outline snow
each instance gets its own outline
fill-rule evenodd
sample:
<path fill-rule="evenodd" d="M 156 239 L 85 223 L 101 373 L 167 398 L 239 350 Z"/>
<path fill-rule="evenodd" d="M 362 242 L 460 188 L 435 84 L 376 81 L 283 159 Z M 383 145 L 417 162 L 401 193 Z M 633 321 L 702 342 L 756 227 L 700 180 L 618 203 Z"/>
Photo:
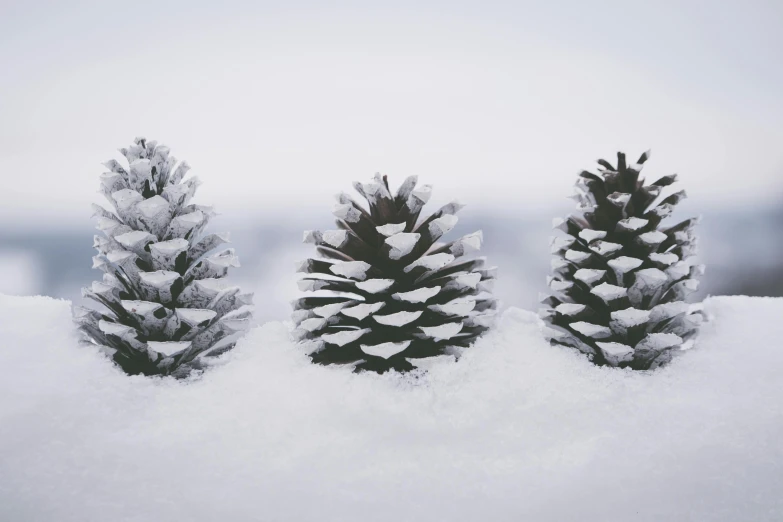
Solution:
<path fill-rule="evenodd" d="M 159 255 L 164 259 L 168 258 L 173 260 L 176 255 L 188 249 L 189 245 L 188 241 L 184 239 L 175 239 L 151 244 L 150 249 L 153 255 Z"/>
<path fill-rule="evenodd" d="M 272 322 L 254 329 L 200 378 L 184 381 L 125 376 L 95 349 L 78 345 L 67 302 L 38 297 L 0 298 L 0 520 L 195 522 L 218 520 L 361 521 L 637 521 L 773 521 L 783 513 L 783 380 L 779 379 L 783 360 L 783 299 L 720 297 L 706 301 L 707 322 L 696 346 L 663 368 L 645 373 L 591 365 L 575 350 L 550 346 L 543 341 L 534 314 L 511 308 L 501 315 L 498 325 L 455 363 L 449 356 L 434 360 L 425 375 L 353 374 L 348 367 L 314 365 L 290 340 L 287 325 Z"/>
<path fill-rule="evenodd" d="M 453 255 L 446 253 L 438 253 L 440 254 L 435 254 L 423 256 L 407 266 L 404 270 L 407 273 L 419 266 L 423 267 L 427 270 L 435 270 L 444 267 L 456 259 Z"/>
<path fill-rule="evenodd" d="M 652 253 L 649 257 L 653 262 L 668 266 L 679 261 L 679 257 L 676 254 L 669 252 L 665 253 Z"/>
<path fill-rule="evenodd" d="M 588 337 L 595 338 L 597 339 L 610 337 L 612 335 L 612 331 L 607 327 L 586 322 L 581 321 L 579 322 L 570 323 L 570 327 L 580 333 Z"/>
<path fill-rule="evenodd" d="M 384 241 L 391 249 L 389 253 L 390 259 L 397 260 L 409 254 L 414 248 L 421 236 L 419 233 L 408 233 L 400 232 L 389 237 Z"/>
<path fill-rule="evenodd" d="M 120 263 L 129 258 L 136 258 L 137 256 L 132 252 L 117 250 L 119 251 L 110 252 L 106 257 L 107 260 L 112 263 Z M 93 257 L 94 262 L 95 261 L 92 268 L 98 268 L 97 264 L 101 258 L 97 256 Z"/>
<path fill-rule="evenodd" d="M 135 300 L 121 300 L 121 306 L 127 311 L 141 316 L 145 316 L 148 314 L 152 314 L 156 310 L 164 306 L 158 303 Z"/>
<path fill-rule="evenodd" d="M 606 237 L 607 233 L 606 231 L 589 229 L 584 229 L 579 232 L 579 237 L 589 243 L 598 239 L 602 239 Z"/>
<path fill-rule="evenodd" d="M 345 302 L 341 302 L 325 305 L 318 307 L 313 308 L 312 312 L 318 316 L 327 319 L 337 314 L 344 308 L 351 303 L 347 301 Z"/>
<path fill-rule="evenodd" d="M 673 264 L 666 269 L 665 272 L 666 275 L 673 280 L 678 280 L 687 276 L 690 272 L 690 265 L 682 261 L 678 261 Z"/>
<path fill-rule="evenodd" d="M 411 196 L 412 196 L 419 200 L 423 203 L 427 203 L 432 195 L 432 186 L 428 184 L 427 185 L 423 185 L 416 189 L 411 192 Z"/>
<path fill-rule="evenodd" d="M 392 294 L 393 299 L 414 303 L 424 303 L 439 293 L 442 287 L 440 286 L 436 286 L 432 287 L 424 287 L 411 291 Z"/>
<path fill-rule="evenodd" d="M 142 216 L 153 219 L 164 213 L 168 213 L 169 207 L 169 202 L 160 195 L 156 195 L 148 199 L 139 202 L 136 207 Z M 184 218 L 188 214 L 179 217 Z M 193 220 L 193 216 L 191 216 L 191 220 Z"/>
<path fill-rule="evenodd" d="M 368 329 L 361 329 L 359 330 L 346 330 L 331 334 L 324 334 L 320 336 L 322 340 L 328 343 L 335 344 L 339 346 L 343 346 L 358 339 L 371 331 Z"/>
<path fill-rule="evenodd" d="M 238 256 L 235 255 L 233 249 L 228 249 L 207 257 L 205 260 L 208 264 L 226 268 L 231 267 L 239 267 L 240 265 Z"/>
<path fill-rule="evenodd" d="M 148 341 L 147 344 L 151 349 L 166 356 L 169 356 L 181 351 L 189 349 L 192 345 L 192 341 L 166 341 L 164 342 Z"/>
<path fill-rule="evenodd" d="M 102 320 L 98 322 L 100 330 L 106 334 L 115 335 L 122 338 L 129 336 L 135 338 L 137 334 L 135 330 L 132 327 L 112 322 Z"/>
<path fill-rule="evenodd" d="M 156 288 L 162 288 L 167 286 L 174 282 L 177 278 L 181 277 L 179 273 L 171 271 L 155 271 L 153 272 L 140 272 L 139 275 L 140 279 L 143 283 Z"/>
<path fill-rule="evenodd" d="M 300 323 L 299 323 L 298 327 L 309 332 L 313 332 L 319 330 L 324 327 L 327 323 L 326 319 L 318 318 L 310 318 L 304 320 Z"/>
<path fill-rule="evenodd" d="M 363 291 L 373 294 L 381 292 L 389 288 L 396 282 L 392 279 L 369 279 L 362 282 L 358 282 L 354 285 L 358 288 Z"/>
<path fill-rule="evenodd" d="M 464 297 L 455 299 L 443 304 L 428 305 L 428 309 L 432 310 L 439 313 L 447 315 L 454 315 L 465 316 L 475 308 L 478 296 L 472 296 L 468 297 Z"/>
<path fill-rule="evenodd" d="M 608 261 L 607 264 L 615 271 L 618 276 L 618 279 L 624 274 L 641 266 L 644 262 L 640 259 L 626 256 L 622 256 Z"/>
<path fill-rule="evenodd" d="M 550 261 L 550 266 L 553 271 L 556 271 L 565 268 L 569 266 L 569 263 L 563 259 L 559 258 L 552 258 Z"/>
<path fill-rule="evenodd" d="M 650 333 L 635 347 L 638 351 L 640 348 L 649 349 L 657 352 L 665 349 L 679 345 L 682 343 L 682 339 L 675 334 L 669 333 Z"/>
<path fill-rule="evenodd" d="M 591 289 L 591 292 L 607 302 L 620 298 L 626 295 L 628 289 L 607 283 L 603 283 Z"/>
<path fill-rule="evenodd" d="M 147 231 L 132 231 L 122 234 L 117 235 L 113 238 L 121 245 L 128 250 L 136 250 L 138 246 L 143 246 L 147 243 L 152 242 L 158 239 Z"/>
<path fill-rule="evenodd" d="M 385 303 L 380 302 L 371 304 L 367 303 L 358 304 L 358 305 L 342 309 L 340 313 L 347 316 L 362 320 L 368 316 L 376 312 L 385 306 Z"/>
<path fill-rule="evenodd" d="M 463 322 L 458 322 L 454 323 L 448 323 L 432 327 L 418 327 L 426 336 L 431 338 L 436 341 L 443 340 L 447 340 L 455 336 L 463 329 Z"/>
<path fill-rule="evenodd" d="M 652 246 L 657 245 L 665 241 L 667 238 L 666 234 L 662 232 L 656 230 L 642 234 L 638 236 L 639 241 L 646 245 Z"/>
<path fill-rule="evenodd" d="M 218 315 L 214 310 L 204 309 L 191 309 L 177 308 L 175 311 L 177 318 L 181 321 L 193 327 L 202 323 L 210 321 Z"/>
<path fill-rule="evenodd" d="M 574 278 L 583 282 L 586 284 L 591 285 L 596 282 L 603 278 L 606 272 L 605 270 L 593 269 L 578 269 L 574 274 Z M 611 267 L 611 260 L 609 263 Z"/>
<path fill-rule="evenodd" d="M 635 272 L 635 281 L 628 291 L 628 295 L 631 302 L 637 304 L 641 302 L 645 296 L 650 295 L 668 282 L 668 276 L 662 271 L 655 268 L 649 268 Z"/>
<path fill-rule="evenodd" d="M 579 264 L 583 263 L 585 261 L 590 258 L 591 254 L 587 252 L 570 249 L 566 251 L 564 256 L 566 260 Z"/>
<path fill-rule="evenodd" d="M 384 225 L 376 227 L 376 230 L 382 235 L 388 237 L 393 236 L 404 231 L 407 224 L 404 222 L 397 224 L 391 223 Z"/>
<path fill-rule="evenodd" d="M 478 231 L 467 235 L 459 239 L 452 244 L 450 248 L 450 252 L 457 257 L 474 253 L 480 250 L 483 242 L 483 231 Z"/>
<path fill-rule="evenodd" d="M 374 315 L 372 319 L 381 324 L 391 326 L 403 326 L 416 320 L 420 317 L 423 312 L 421 311 L 410 312 L 404 311 L 386 315 Z"/>
<path fill-rule="evenodd" d="M 551 239 L 550 246 L 551 247 L 550 252 L 554 254 L 569 248 L 574 244 L 575 240 L 574 236 L 567 235 L 565 236 L 555 236 Z"/>
<path fill-rule="evenodd" d="M 648 211 L 653 214 L 662 219 L 667 217 L 672 214 L 674 207 L 670 204 L 662 204 Z"/>
<path fill-rule="evenodd" d="M 323 241 L 327 244 L 335 248 L 340 248 L 347 241 L 348 237 L 348 232 L 344 230 L 328 230 L 323 233 Z"/>
<path fill-rule="evenodd" d="M 554 279 L 552 278 L 549 282 L 549 286 L 553 292 L 562 292 L 569 289 L 573 287 L 574 283 L 570 281 L 565 281 Z"/>
<path fill-rule="evenodd" d="M 691 307 L 698 306 L 681 301 L 676 301 L 674 302 L 660 304 L 654 307 L 650 311 L 650 320 L 658 322 L 680 314 L 688 312 Z"/>
<path fill-rule="evenodd" d="M 144 199 L 141 194 L 133 190 L 125 188 L 112 193 L 111 196 L 116 203 L 118 211 L 126 211 Z"/>
<path fill-rule="evenodd" d="M 622 193 L 616 192 L 610 195 L 606 198 L 615 205 L 619 207 L 625 207 L 630 200 L 631 199 L 631 195 L 627 193 Z"/>
<path fill-rule="evenodd" d="M 359 345 L 362 351 L 367 354 L 380 357 L 386 359 L 406 349 L 410 345 L 411 341 L 404 341 L 402 342 L 388 342 L 375 345 Z"/>
<path fill-rule="evenodd" d="M 336 275 L 358 280 L 362 280 L 366 279 L 366 272 L 372 267 L 368 263 L 361 261 L 341 261 L 335 263 L 329 267 L 329 270 Z"/>
<path fill-rule="evenodd" d="M 458 216 L 451 214 L 446 214 L 433 220 L 429 225 L 429 232 L 432 237 L 439 237 L 451 231 L 456 225 L 458 221 Z"/>
<path fill-rule="evenodd" d="M 590 245 L 590 249 L 598 254 L 603 257 L 607 256 L 611 254 L 619 251 L 623 248 L 621 244 L 604 241 L 600 240 Z"/>
<path fill-rule="evenodd" d="M 323 235 L 320 231 L 316 230 L 307 230 L 303 232 L 303 237 L 302 242 L 308 244 L 316 244 L 323 240 Z"/>
<path fill-rule="evenodd" d="M 635 217 L 631 217 L 623 220 L 620 220 L 617 224 L 617 229 L 621 231 L 635 231 L 644 228 L 649 222 L 648 220 Z"/>
<path fill-rule="evenodd" d="M 381 183 L 365 183 L 357 182 L 355 185 L 357 191 L 367 196 L 371 199 L 377 199 L 379 193 L 385 192 Z"/>
<path fill-rule="evenodd" d="M 104 216 L 99 218 L 97 222 L 96 228 L 101 231 L 107 234 L 114 235 L 116 234 L 115 230 L 119 227 L 126 230 L 126 231 L 130 231 L 131 229 L 125 225 L 121 224 L 118 220 Z"/>
<path fill-rule="evenodd" d="M 654 268 L 639 270 L 635 274 L 637 281 L 641 281 L 644 285 L 651 286 L 658 286 L 666 283 L 668 279 L 665 273 L 658 269 Z"/>
<path fill-rule="evenodd" d="M 611 342 L 610 343 L 596 342 L 596 344 L 599 348 L 608 362 L 611 364 L 618 365 L 622 362 L 626 362 L 632 360 L 634 353 L 634 348 L 621 343 Z"/>
<path fill-rule="evenodd" d="M 611 312 L 611 320 L 626 329 L 643 324 L 649 321 L 651 312 L 646 310 L 641 310 L 633 308 L 626 308 L 628 309 Z"/>
<path fill-rule="evenodd" d="M 452 280 L 447 285 L 447 287 L 466 288 L 476 289 L 481 280 L 481 273 L 477 272 L 472 272 L 468 273 L 468 272 L 455 274 Z"/>
<path fill-rule="evenodd" d="M 350 203 L 339 203 L 334 206 L 333 210 L 333 214 L 338 218 L 350 223 L 354 223 L 358 222 L 361 218 L 361 212 L 357 209 Z"/>
<path fill-rule="evenodd" d="M 576 315 L 582 312 L 586 309 L 586 305 L 571 303 L 562 303 L 555 307 L 555 311 L 561 314 L 569 316 Z"/>

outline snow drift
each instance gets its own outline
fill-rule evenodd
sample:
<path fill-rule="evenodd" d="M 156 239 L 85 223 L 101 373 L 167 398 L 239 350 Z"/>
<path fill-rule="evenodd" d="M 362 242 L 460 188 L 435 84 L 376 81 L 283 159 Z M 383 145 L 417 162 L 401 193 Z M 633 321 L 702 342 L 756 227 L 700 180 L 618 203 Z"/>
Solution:
<path fill-rule="evenodd" d="M 289 340 L 286 325 L 272 322 L 250 332 L 220 364 L 198 379 L 184 382 L 126 376 L 96 351 L 77 345 L 67 301 L 0 296 L 0 520 L 115 521 L 403 520 L 502 521 L 780 520 L 783 516 L 783 299 L 727 297 L 708 299 L 705 310 L 712 316 L 695 348 L 652 374 L 592 366 L 575 351 L 547 346 L 541 337 L 533 314 L 516 309 L 506 311 L 495 330 L 472 347 L 458 363 L 436 359 L 424 375 L 356 375 L 345 369 L 313 365 Z"/>

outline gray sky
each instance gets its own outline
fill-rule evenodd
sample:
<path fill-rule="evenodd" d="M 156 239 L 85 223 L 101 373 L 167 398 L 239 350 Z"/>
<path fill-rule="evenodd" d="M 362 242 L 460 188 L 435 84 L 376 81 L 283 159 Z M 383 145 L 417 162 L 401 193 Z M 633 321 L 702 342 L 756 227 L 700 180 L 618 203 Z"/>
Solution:
<path fill-rule="evenodd" d="M 0 169 L 4 190 L 0 224 L 23 218 L 48 227 L 88 217 L 104 162 L 139 134 L 166 143 L 203 180 L 197 202 L 216 205 L 223 214 L 274 212 L 282 207 L 329 211 L 331 195 L 379 171 L 390 175 L 395 186 L 411 173 L 434 185 L 437 202 L 457 198 L 471 206 L 522 211 L 547 206 L 570 194 L 576 172 L 621 149 L 634 156 L 652 147 L 649 178 L 677 171 L 692 199 L 711 205 L 771 203 L 783 196 L 783 43 L 781 2 L 396 2 L 381 3 L 221 2 L 1 2 L 0 15 Z"/>

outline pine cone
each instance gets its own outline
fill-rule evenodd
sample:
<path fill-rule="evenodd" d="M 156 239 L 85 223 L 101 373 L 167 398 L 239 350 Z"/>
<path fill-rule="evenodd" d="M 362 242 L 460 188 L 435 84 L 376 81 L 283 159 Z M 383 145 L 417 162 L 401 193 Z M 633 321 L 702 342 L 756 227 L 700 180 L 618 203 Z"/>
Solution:
<path fill-rule="evenodd" d="M 639 176 L 643 165 L 650 155 L 647 151 L 635 164 L 627 165 L 625 155 L 618 152 L 617 168 L 604 160 L 598 160 L 600 176 L 586 171 L 580 174 L 576 196 L 581 214 L 557 221 L 555 227 L 568 235 L 552 238 L 553 276 L 549 278 L 549 287 L 557 295 L 545 298 L 542 316 L 548 326 L 545 333 L 552 343 L 574 347 L 587 354 L 596 364 L 626 367 L 639 370 L 654 368 L 669 361 L 674 353 L 691 346 L 703 316 L 683 300 L 698 288 L 697 277 L 703 273 L 703 265 L 692 266 L 688 259 L 695 253 L 696 241 L 692 231 L 698 219 L 689 219 L 669 228 L 661 228 L 660 223 L 686 195 L 682 190 L 658 201 L 662 189 L 676 181 L 676 175 L 665 176 L 647 186 Z"/>
<path fill-rule="evenodd" d="M 214 213 L 210 207 L 188 204 L 199 183 L 196 176 L 183 180 L 190 167 L 184 162 L 177 164 L 168 147 L 137 137 L 133 146 L 119 150 L 128 161 L 128 170 L 112 159 L 104 165 L 111 171 L 101 175 L 102 191 L 114 207 L 116 215 L 94 204 L 99 223 L 97 227 L 104 235 L 96 235 L 94 245 L 99 254 L 93 258 L 93 267 L 104 271 L 103 280 L 83 290 L 83 295 L 103 304 L 109 311 L 103 312 L 82 308 L 75 308 L 74 316 L 86 341 L 101 346 L 127 374 L 186 376 L 191 370 L 203 367 L 202 356 L 218 355 L 233 347 L 235 338 L 250 325 L 252 294 L 241 294 L 239 287 L 227 285 L 224 279 L 229 267 L 240 266 L 232 248 L 212 253 L 218 247 L 228 242 L 227 235 L 211 234 L 201 237 L 201 233 Z"/>
<path fill-rule="evenodd" d="M 367 184 L 354 183 L 355 188 L 369 203 L 369 212 L 346 194 L 341 194 L 335 208 L 338 230 L 305 232 L 305 242 L 317 244 L 317 250 L 325 259 L 309 259 L 301 263 L 298 271 L 309 274 L 298 282 L 302 291 L 317 291 L 318 295 L 302 298 L 294 302 L 295 338 L 312 346 L 311 360 L 323 364 L 341 363 L 355 365 L 356 370 L 370 370 L 382 373 L 389 370 L 407 371 L 416 367 L 408 360 L 447 354 L 458 354 L 459 348 L 467 346 L 489 327 L 496 304 L 490 292 L 495 270 L 483 268 L 485 259 L 470 257 L 481 247 L 482 233 L 477 232 L 447 244 L 435 243 L 457 224 L 456 212 L 462 207 L 457 202 L 450 203 L 417 224 L 420 212 L 430 196 L 430 185 L 416 189 L 417 177 L 408 177 L 393 197 L 385 176 L 376 175 L 374 182 Z"/>

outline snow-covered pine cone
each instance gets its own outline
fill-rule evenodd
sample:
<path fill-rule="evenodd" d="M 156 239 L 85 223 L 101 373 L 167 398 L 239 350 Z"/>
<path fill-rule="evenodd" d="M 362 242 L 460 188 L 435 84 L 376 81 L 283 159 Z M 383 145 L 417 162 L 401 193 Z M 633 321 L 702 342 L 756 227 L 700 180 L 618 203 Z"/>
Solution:
<path fill-rule="evenodd" d="M 546 333 L 552 343 L 574 347 L 587 354 L 597 364 L 626 367 L 640 370 L 654 368 L 669 361 L 674 353 L 690 346 L 702 319 L 702 315 L 683 300 L 698 288 L 697 278 L 703 273 L 703 266 L 690 264 L 689 259 L 695 253 L 696 241 L 692 231 L 698 219 L 689 219 L 669 228 L 659 227 L 662 221 L 686 195 L 682 190 L 660 200 L 662 189 L 676 182 L 676 175 L 665 176 L 647 186 L 639 176 L 642 166 L 649 157 L 648 151 L 634 164 L 627 164 L 624 153 L 618 153 L 616 167 L 600 159 L 599 175 L 583 171 L 577 183 L 576 197 L 581 213 L 556 222 L 554 226 L 567 234 L 554 237 L 551 244 L 553 277 L 549 277 L 549 285 L 554 294 L 543 301 L 548 308 L 542 310 L 542 316 L 547 324 Z"/>
<path fill-rule="evenodd" d="M 378 175 L 370 184 L 354 183 L 355 189 L 368 201 L 368 211 L 346 194 L 340 194 L 335 208 L 338 230 L 306 232 L 304 241 L 317 245 L 317 250 L 325 259 L 306 259 L 298 268 L 307 275 L 299 281 L 300 290 L 318 292 L 294 302 L 295 338 L 312 346 L 311 360 L 323 364 L 353 364 L 357 370 L 371 370 L 381 373 L 388 370 L 407 371 L 416 367 L 408 360 L 447 354 L 458 354 L 458 348 L 467 346 L 489 327 L 497 303 L 490 294 L 495 268 L 484 268 L 485 259 L 470 256 L 481 248 L 482 234 L 477 232 L 445 244 L 436 242 L 455 226 L 460 205 L 454 201 L 418 223 L 420 212 L 430 196 L 431 186 L 416 187 L 417 177 L 408 177 L 394 196 L 391 192 L 386 177 Z"/>
<path fill-rule="evenodd" d="M 238 287 L 227 284 L 224 279 L 229 267 L 240 266 L 232 248 L 212 253 L 228 241 L 226 234 L 200 235 L 213 214 L 211 207 L 188 204 L 200 181 L 195 177 L 183 179 L 189 168 L 186 162 L 177 163 L 168 148 L 143 138 L 136 138 L 135 143 L 127 149 L 120 150 L 129 163 L 127 169 L 114 159 L 104 164 L 110 171 L 101 176 L 102 192 L 112 204 L 116 214 L 94 204 L 100 235 L 96 235 L 94 245 L 98 252 L 93 267 L 104 271 L 103 280 L 83 290 L 83 295 L 103 304 L 109 311 L 103 312 L 82 308 L 75 309 L 75 318 L 86 340 L 104 348 L 127 374 L 186 376 L 191 370 L 203 367 L 202 356 L 217 355 L 233 347 L 235 338 L 250 325 L 252 294 L 242 294 Z"/>

